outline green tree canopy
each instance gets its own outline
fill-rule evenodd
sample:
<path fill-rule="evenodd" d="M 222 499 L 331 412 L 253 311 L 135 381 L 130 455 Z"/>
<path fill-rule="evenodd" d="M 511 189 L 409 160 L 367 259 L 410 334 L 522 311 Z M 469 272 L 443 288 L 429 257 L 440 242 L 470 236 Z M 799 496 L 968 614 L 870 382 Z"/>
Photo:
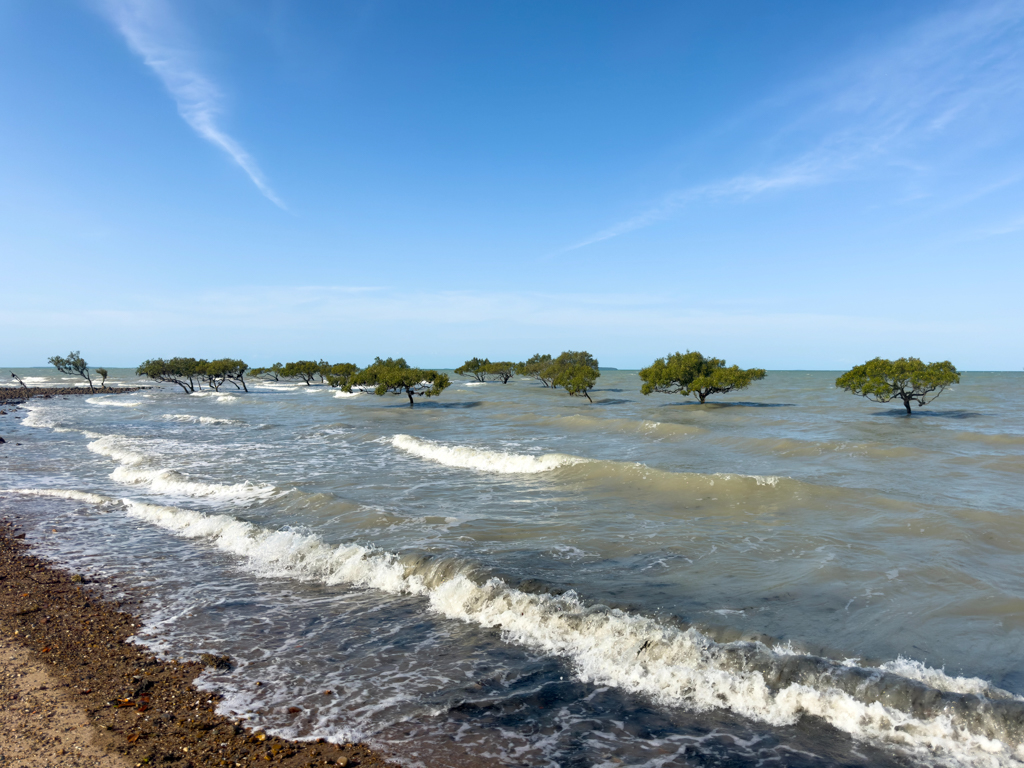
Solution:
<path fill-rule="evenodd" d="M 926 364 L 917 358 L 901 358 L 895 361 L 879 358 L 875 358 L 846 372 L 836 380 L 836 386 L 852 393 L 860 395 L 877 402 L 886 403 L 897 398 L 901 399 L 908 415 L 912 413 L 911 403 L 915 402 L 922 406 L 938 397 L 945 388 L 960 381 L 960 374 L 949 361 L 937 362 Z"/>
<path fill-rule="evenodd" d="M 516 369 L 515 364 L 510 361 L 499 361 L 501 362 L 488 363 L 485 367 L 485 373 L 492 378 L 500 381 L 505 384 L 515 375 Z"/>
<path fill-rule="evenodd" d="M 78 351 L 69 352 L 66 357 L 56 356 L 48 358 L 48 362 L 58 370 L 66 375 L 75 375 L 80 376 L 86 379 L 89 385 L 91 391 L 95 391 L 92 383 L 87 362 L 83 359 Z"/>
<path fill-rule="evenodd" d="M 385 360 L 377 357 L 373 364 L 351 376 L 344 390 L 351 392 L 354 387 L 372 389 L 378 395 L 405 393 L 409 397 L 410 406 L 414 405 L 413 395 L 430 397 L 440 395 L 442 391 L 450 385 L 449 377 L 445 374 L 436 371 L 411 368 L 403 358 Z"/>
<path fill-rule="evenodd" d="M 201 363 L 193 358 L 183 358 L 179 357 L 168 360 L 160 358 L 147 360 L 138 366 L 136 370 L 136 375 L 145 376 L 153 380 L 175 384 L 179 386 L 187 393 L 194 393 L 196 381 L 201 374 Z"/>
<path fill-rule="evenodd" d="M 243 361 L 238 359 L 225 359 L 223 362 L 227 363 L 226 379 L 234 384 L 238 389 L 238 384 L 241 384 L 241 388 L 246 392 L 248 391 L 244 376 L 250 367 Z"/>
<path fill-rule="evenodd" d="M 643 382 L 641 390 L 646 396 L 654 392 L 689 395 L 694 394 L 702 404 L 709 395 L 725 393 L 747 387 L 754 381 L 764 379 L 767 372 L 763 369 L 741 369 L 737 366 L 726 367 L 724 359 L 706 358 L 700 353 L 688 351 L 684 354 L 678 352 L 657 360 L 650 366 L 641 370 L 638 374 Z"/>
<path fill-rule="evenodd" d="M 455 369 L 454 373 L 461 376 L 465 376 L 476 379 L 478 381 L 482 382 L 487 380 L 487 367 L 491 365 L 489 359 L 482 359 L 474 357 Z"/>
<path fill-rule="evenodd" d="M 332 388 L 336 387 L 347 388 L 349 380 L 360 370 L 357 365 L 350 363 L 329 364 L 322 368 L 322 373 L 326 381 Z"/>
<path fill-rule="evenodd" d="M 100 367 L 95 369 L 96 373 L 101 376 L 101 387 L 105 386 L 105 382 L 109 375 L 109 372 L 104 368 Z"/>
<path fill-rule="evenodd" d="M 529 360 L 515 364 L 515 370 L 517 374 L 541 381 L 545 387 L 551 386 L 551 378 L 548 374 L 551 368 L 552 362 L 552 356 L 549 354 L 534 354 Z"/>
<path fill-rule="evenodd" d="M 319 375 L 320 369 L 320 363 L 312 361 L 298 361 L 285 364 L 280 372 L 281 377 L 299 379 L 305 382 L 307 386 L 310 386 L 313 380 Z"/>
<path fill-rule="evenodd" d="M 545 377 L 550 379 L 552 386 L 565 388 L 570 396 L 584 396 L 592 403 L 588 390 L 593 388 L 600 373 L 598 361 L 589 353 L 584 351 L 577 352 L 567 351 L 558 356 L 543 373 Z"/>
<path fill-rule="evenodd" d="M 248 369 L 248 365 L 243 361 L 235 359 L 224 358 L 211 361 L 200 361 L 201 378 L 206 381 L 211 388 L 218 391 L 223 384 L 230 381 L 237 389 L 243 389 L 248 392 L 244 377 L 245 373 Z"/>

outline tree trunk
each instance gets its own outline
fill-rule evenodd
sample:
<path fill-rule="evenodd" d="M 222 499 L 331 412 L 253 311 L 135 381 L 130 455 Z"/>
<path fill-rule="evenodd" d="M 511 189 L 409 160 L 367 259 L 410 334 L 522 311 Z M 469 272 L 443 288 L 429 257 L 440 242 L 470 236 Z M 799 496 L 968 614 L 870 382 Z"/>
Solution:
<path fill-rule="evenodd" d="M 910 399 L 905 398 L 904 401 L 905 408 L 908 415 L 912 415 L 912 412 L 910 403 L 911 403 Z"/>
<path fill-rule="evenodd" d="M 583 394 L 588 400 L 592 405 L 593 402 L 591 398 L 590 399 L 589 393 L 585 390 L 584 389 Z"/>
<path fill-rule="evenodd" d="M 410 408 L 414 406 L 413 394 L 411 390 L 406 390 L 406 392 L 408 396 L 410 404 Z"/>
<path fill-rule="evenodd" d="M 706 394 L 702 392 L 698 392 L 699 402 L 702 404 L 706 403 L 705 402 Z"/>
<path fill-rule="evenodd" d="M 243 389 L 247 394 L 248 390 L 244 379 L 244 374 L 239 377 L 239 380 L 242 384 Z"/>

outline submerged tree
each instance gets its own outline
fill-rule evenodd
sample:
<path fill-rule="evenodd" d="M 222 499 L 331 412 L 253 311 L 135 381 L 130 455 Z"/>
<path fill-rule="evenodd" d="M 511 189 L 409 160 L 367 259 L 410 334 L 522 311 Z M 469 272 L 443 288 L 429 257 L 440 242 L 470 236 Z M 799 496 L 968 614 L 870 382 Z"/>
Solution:
<path fill-rule="evenodd" d="M 249 368 L 244 361 L 236 359 L 225 359 L 223 362 L 227 363 L 226 379 L 232 382 L 237 388 L 240 383 L 243 391 L 248 392 L 247 386 L 244 377 Z"/>
<path fill-rule="evenodd" d="M 251 378 L 259 378 L 267 380 L 279 381 L 283 367 L 282 363 L 278 362 L 269 367 L 257 367 L 249 370 L 249 374 Z"/>
<path fill-rule="evenodd" d="M 915 402 L 922 406 L 934 400 L 948 386 L 960 382 L 960 374 L 949 361 L 937 362 L 926 364 L 917 358 L 901 358 L 895 361 L 879 358 L 875 358 L 846 372 L 836 380 L 836 386 L 857 395 L 861 395 L 876 402 L 885 403 L 897 398 L 901 399 L 908 415 L 912 413 L 911 403 Z"/>
<path fill-rule="evenodd" d="M 327 365 L 321 371 L 326 381 L 332 388 L 336 387 L 347 388 L 350 379 L 360 370 L 357 365 L 350 363 L 339 363 Z"/>
<path fill-rule="evenodd" d="M 192 358 L 178 358 L 167 360 L 161 358 L 148 360 L 139 365 L 136 370 L 136 375 L 145 376 L 155 381 L 159 381 L 179 385 L 187 394 L 194 393 L 196 380 L 201 373 L 200 368 L 200 362 Z"/>
<path fill-rule="evenodd" d="M 312 361 L 299 361 L 288 363 L 284 365 L 280 373 L 281 376 L 287 378 L 296 378 L 305 382 L 307 386 L 310 386 L 313 380 L 319 375 L 320 367 L 319 363 Z"/>
<path fill-rule="evenodd" d="M 89 385 L 91 391 L 95 391 L 89 372 L 88 365 L 78 351 L 69 352 L 68 357 L 55 356 L 48 359 L 48 362 L 58 370 L 66 375 L 75 375 L 80 376 L 86 379 Z"/>
<path fill-rule="evenodd" d="M 529 360 L 515 364 L 515 370 L 517 374 L 541 381 L 545 387 L 551 386 L 551 376 L 549 375 L 553 357 L 549 354 L 535 354 Z"/>
<path fill-rule="evenodd" d="M 491 362 L 486 358 L 482 359 L 475 357 L 453 370 L 456 374 L 473 378 L 480 382 L 491 380 L 499 380 L 503 383 L 507 383 L 516 373 L 516 365 L 510 361 Z"/>
<path fill-rule="evenodd" d="M 101 387 L 105 387 L 105 382 L 109 375 L 109 372 L 104 368 L 100 367 L 94 370 L 96 373 L 101 376 Z"/>
<path fill-rule="evenodd" d="M 244 378 L 245 373 L 248 369 L 248 365 L 243 360 L 224 358 L 211 361 L 199 361 L 200 378 L 206 381 L 211 388 L 217 391 L 227 382 L 231 382 L 236 389 L 242 389 L 247 392 L 247 388 Z"/>
<path fill-rule="evenodd" d="M 688 352 L 684 354 L 678 352 L 657 360 L 650 366 L 639 371 L 639 375 L 643 383 L 641 390 L 645 395 L 655 392 L 686 395 L 694 394 L 702 404 L 709 395 L 726 393 L 731 391 L 745 388 L 755 381 L 766 377 L 765 369 L 741 369 L 737 366 L 726 367 L 724 360 L 704 357 L 700 352 Z"/>
<path fill-rule="evenodd" d="M 501 362 L 488 363 L 484 370 L 486 374 L 496 380 L 500 380 L 504 385 L 516 374 L 516 365 L 510 361 L 499 361 Z"/>
<path fill-rule="evenodd" d="M 598 361 L 589 353 L 584 351 L 576 352 L 568 351 L 563 353 L 542 373 L 550 379 L 552 387 L 564 387 L 570 396 L 584 396 L 592 403 L 588 390 L 593 388 L 600 373 Z"/>
<path fill-rule="evenodd" d="M 413 395 L 429 397 L 437 396 L 450 385 L 449 377 L 445 374 L 436 371 L 411 368 L 403 358 L 383 360 L 377 356 L 373 364 L 351 376 L 344 390 L 350 392 L 353 388 L 372 389 L 377 395 L 382 396 L 388 393 L 397 394 L 405 393 L 409 399 L 410 406 L 414 405 Z"/>
<path fill-rule="evenodd" d="M 13 372 L 11 372 L 11 377 L 17 380 L 20 386 L 25 389 L 27 390 L 28 388 L 19 376 Z"/>
<path fill-rule="evenodd" d="M 473 378 L 479 382 L 483 382 L 487 380 L 487 368 L 490 364 L 489 359 L 482 359 L 475 357 L 454 369 L 454 373 L 461 376 L 465 376 Z"/>

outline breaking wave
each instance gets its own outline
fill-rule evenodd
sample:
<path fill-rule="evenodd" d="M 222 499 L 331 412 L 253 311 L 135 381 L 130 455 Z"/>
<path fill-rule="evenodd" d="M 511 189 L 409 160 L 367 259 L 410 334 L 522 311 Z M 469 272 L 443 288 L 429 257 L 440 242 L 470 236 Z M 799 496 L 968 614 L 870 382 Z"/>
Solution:
<path fill-rule="evenodd" d="M 242 424 L 243 422 L 236 420 L 186 414 L 164 414 L 162 418 L 169 421 L 184 423 L 196 423 L 208 425 L 223 425 Z"/>
<path fill-rule="evenodd" d="M 121 484 L 146 486 L 154 492 L 168 495 L 213 498 L 229 501 L 249 501 L 269 498 L 278 491 L 273 485 L 246 482 L 231 484 L 218 484 L 197 479 L 185 473 L 166 468 L 141 468 L 151 460 L 149 456 L 137 450 L 135 442 L 117 435 L 107 435 L 88 444 L 88 450 L 112 459 L 120 464 L 110 475 L 112 479 Z"/>
<path fill-rule="evenodd" d="M 125 400 L 115 395 L 111 397 L 94 397 L 86 398 L 86 402 L 91 404 L 100 406 L 119 407 L 134 408 L 142 405 L 141 401 L 135 400 Z"/>
<path fill-rule="evenodd" d="M 640 463 L 597 460 L 557 453 L 538 455 L 493 451 L 458 445 L 451 446 L 398 433 L 392 439 L 393 446 L 412 455 L 446 466 L 500 474 L 533 474 L 560 471 L 562 479 L 627 489 L 630 494 L 668 494 L 713 492 L 720 494 L 739 496 L 762 489 L 786 488 L 792 493 L 813 487 L 787 477 L 761 475 L 680 473 L 656 469 Z"/>
<path fill-rule="evenodd" d="M 358 545 L 330 546 L 319 536 L 295 530 L 270 530 L 225 514 L 210 514 L 125 500 L 129 515 L 191 539 L 204 539 L 220 550 L 245 559 L 248 570 L 262 576 L 289 577 L 331 585 L 350 584 L 388 592 L 423 596 L 438 614 L 501 631 L 505 640 L 570 660 L 582 681 L 614 686 L 666 704 L 702 711 L 725 709 L 775 726 L 792 725 L 805 716 L 816 716 L 854 737 L 901 748 L 932 765 L 1012 765 L 1024 758 L 1024 700 L 980 682 L 948 675 L 902 659 L 880 668 L 860 667 L 751 642 L 717 643 L 696 629 L 669 626 L 653 618 L 587 603 L 572 591 L 559 595 L 525 592 L 482 572 L 478 566 L 451 558 L 397 554 Z"/>
<path fill-rule="evenodd" d="M 425 440 L 402 434 L 392 437 L 392 444 L 397 448 L 415 456 L 447 466 L 504 474 L 532 474 L 550 471 L 562 467 L 587 461 L 587 459 L 561 454 L 534 455 L 484 450 L 465 446 L 446 446 L 433 441 Z"/>
<path fill-rule="evenodd" d="M 17 494 L 59 498 L 78 501 L 96 505 L 101 505 L 114 500 L 109 497 L 91 493 L 75 490 L 51 489 L 4 489 L 0 492 Z"/>
<path fill-rule="evenodd" d="M 268 498 L 276 492 L 276 488 L 268 484 L 255 484 L 247 482 L 232 484 L 218 484 L 195 479 L 187 474 L 169 469 L 136 469 L 129 466 L 120 466 L 111 473 L 111 479 L 126 485 L 143 485 L 158 493 L 176 496 L 207 497 L 230 501 L 248 501 Z"/>

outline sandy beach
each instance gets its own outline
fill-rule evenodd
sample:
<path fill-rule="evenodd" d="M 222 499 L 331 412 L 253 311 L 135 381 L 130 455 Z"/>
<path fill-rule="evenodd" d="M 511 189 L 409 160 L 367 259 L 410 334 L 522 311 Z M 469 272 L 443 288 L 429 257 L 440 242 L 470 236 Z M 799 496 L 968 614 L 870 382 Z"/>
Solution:
<path fill-rule="evenodd" d="M 288 741 L 247 729 L 242 721 L 216 715 L 217 696 L 197 690 L 191 683 L 205 669 L 203 664 L 156 658 L 140 646 L 128 642 L 139 622 L 127 608 L 102 598 L 102 587 L 32 555 L 10 515 L 0 515 L 0 734 L 0 766 L 35 768 L 91 766 L 100 768 L 156 764 L 180 768 L 271 764 L 286 766 L 386 766 L 383 757 L 360 745 Z M 204 657 L 203 661 L 213 666 L 231 664 L 227 657 Z"/>

